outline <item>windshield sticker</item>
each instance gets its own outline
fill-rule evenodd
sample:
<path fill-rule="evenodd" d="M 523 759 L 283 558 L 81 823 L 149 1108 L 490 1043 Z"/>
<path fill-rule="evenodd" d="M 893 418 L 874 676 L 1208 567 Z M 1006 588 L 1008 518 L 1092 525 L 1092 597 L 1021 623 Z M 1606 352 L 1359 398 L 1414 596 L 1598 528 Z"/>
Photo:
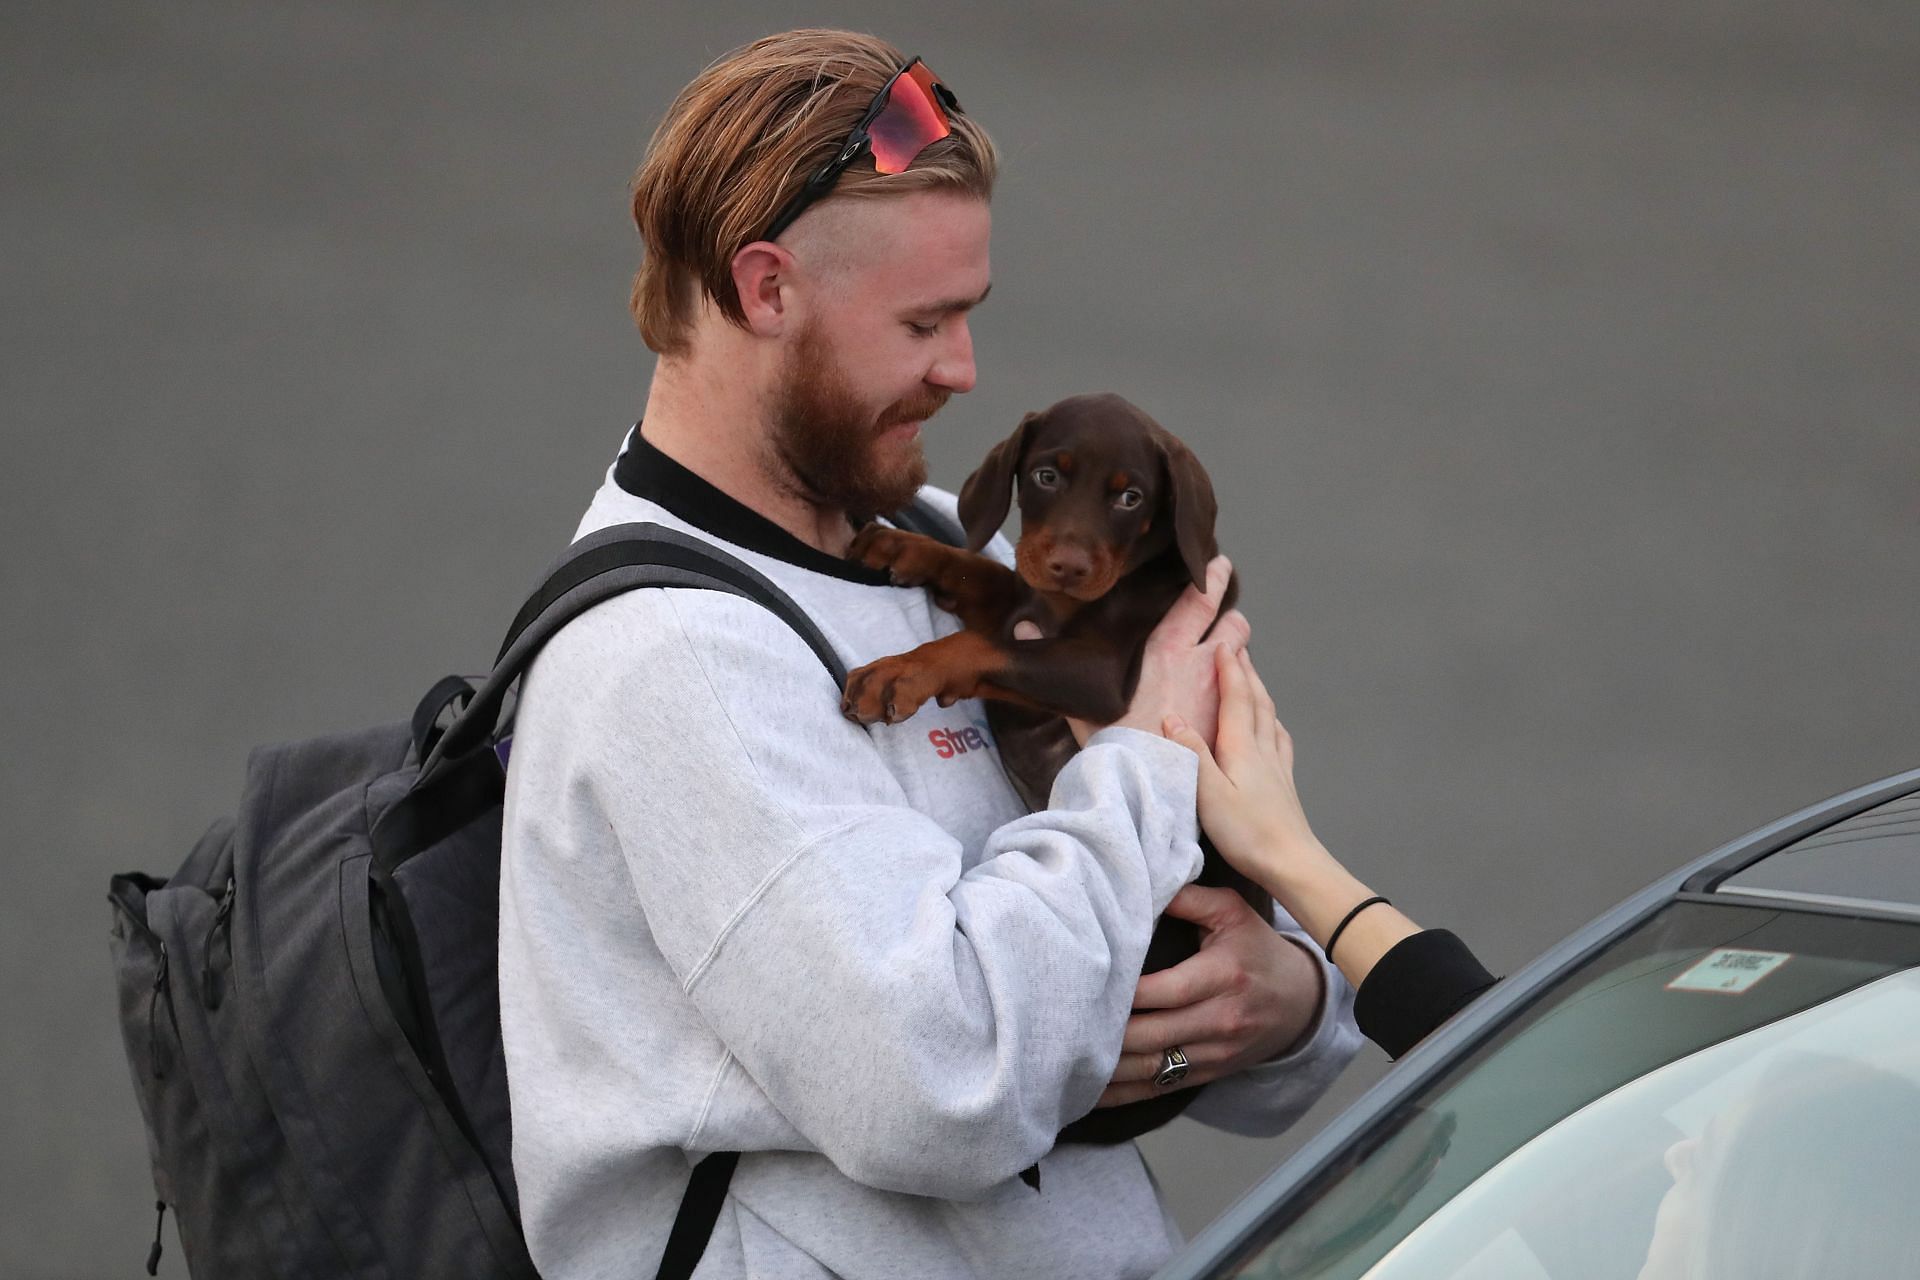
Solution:
<path fill-rule="evenodd" d="M 1792 954 L 1740 949 L 1717 949 L 1665 985 L 1667 990 L 1708 992 L 1723 994 L 1743 994 L 1792 958 Z"/>

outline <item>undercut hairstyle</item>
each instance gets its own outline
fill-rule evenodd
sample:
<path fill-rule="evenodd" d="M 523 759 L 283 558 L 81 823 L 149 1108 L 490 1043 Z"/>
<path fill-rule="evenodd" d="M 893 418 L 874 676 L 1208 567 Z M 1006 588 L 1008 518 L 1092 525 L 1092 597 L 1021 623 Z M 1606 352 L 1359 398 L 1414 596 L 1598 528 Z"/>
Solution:
<path fill-rule="evenodd" d="M 663 356 L 685 353 L 701 296 L 708 297 L 729 321 L 744 328 L 747 322 L 730 271 L 738 250 L 761 237 L 780 209 L 835 155 L 883 86 L 908 59 L 899 49 L 871 35 L 836 30 L 802 29 L 765 37 L 718 58 L 683 89 L 668 109 L 631 184 L 632 210 L 644 254 L 632 288 L 631 309 L 646 346 Z M 840 177 L 825 200 L 884 197 L 941 188 L 989 200 L 997 166 L 997 154 L 987 133 L 967 115 L 950 114 L 951 134 L 925 147 L 903 174 L 877 174 L 870 155 L 859 158 Z"/>

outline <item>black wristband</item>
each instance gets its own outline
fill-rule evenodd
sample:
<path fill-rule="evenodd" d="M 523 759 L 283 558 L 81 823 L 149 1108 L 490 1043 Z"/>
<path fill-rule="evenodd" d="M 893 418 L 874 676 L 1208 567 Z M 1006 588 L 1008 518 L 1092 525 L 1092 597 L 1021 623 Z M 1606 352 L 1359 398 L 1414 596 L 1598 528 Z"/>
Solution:
<path fill-rule="evenodd" d="M 1380 904 L 1391 905 L 1384 896 L 1375 895 L 1364 900 L 1351 909 L 1330 934 L 1323 951 L 1330 962 L 1333 958 L 1333 950 L 1343 932 L 1360 913 L 1372 905 Z"/>

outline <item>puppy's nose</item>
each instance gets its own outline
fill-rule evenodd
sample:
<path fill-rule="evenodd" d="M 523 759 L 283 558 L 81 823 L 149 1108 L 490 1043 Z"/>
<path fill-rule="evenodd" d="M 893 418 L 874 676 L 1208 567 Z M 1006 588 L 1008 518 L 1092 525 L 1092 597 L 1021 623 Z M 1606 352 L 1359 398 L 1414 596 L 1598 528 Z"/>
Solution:
<path fill-rule="evenodd" d="M 1070 590 L 1083 584 L 1091 575 L 1090 558 L 1083 552 L 1075 549 L 1055 547 L 1047 557 L 1047 569 L 1059 589 Z"/>

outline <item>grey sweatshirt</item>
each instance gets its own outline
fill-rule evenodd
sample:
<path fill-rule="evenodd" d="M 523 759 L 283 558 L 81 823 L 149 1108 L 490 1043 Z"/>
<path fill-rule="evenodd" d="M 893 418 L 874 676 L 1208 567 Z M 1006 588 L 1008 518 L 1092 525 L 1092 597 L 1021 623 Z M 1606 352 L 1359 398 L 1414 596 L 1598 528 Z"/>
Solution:
<path fill-rule="evenodd" d="M 744 1151 L 699 1277 L 1125 1277 L 1149 1274 L 1180 1242 L 1136 1147 L 1052 1146 L 1056 1130 L 1091 1107 L 1113 1072 L 1153 919 L 1198 869 L 1194 755 L 1172 742 L 1133 729 L 1102 729 L 1059 776 L 1048 810 L 1028 815 L 1003 775 L 978 702 L 927 706 L 904 724 L 863 728 L 841 718 L 834 681 L 804 642 L 758 604 L 720 593 L 655 588 L 597 606 L 553 639 L 525 679 L 507 785 L 501 897 L 500 992 L 522 1215 L 534 1260 L 547 1280 L 653 1275 L 694 1158 L 719 1149 Z M 607 479 L 577 532 L 644 519 L 707 538 L 773 579 L 808 612 L 850 669 L 956 630 L 920 589 L 892 587 L 857 566 L 830 564 L 636 437 L 628 445 L 646 460 L 644 498 Z M 1327 994 L 1319 1024 L 1289 1056 L 1205 1088 L 1187 1114 L 1242 1133 L 1277 1133 L 1315 1100 L 1357 1047 L 1348 986 L 1324 963 Z M 1038 1192 L 1016 1175 L 1038 1161 Z M 951 514 L 952 495 L 925 491 Z"/>

